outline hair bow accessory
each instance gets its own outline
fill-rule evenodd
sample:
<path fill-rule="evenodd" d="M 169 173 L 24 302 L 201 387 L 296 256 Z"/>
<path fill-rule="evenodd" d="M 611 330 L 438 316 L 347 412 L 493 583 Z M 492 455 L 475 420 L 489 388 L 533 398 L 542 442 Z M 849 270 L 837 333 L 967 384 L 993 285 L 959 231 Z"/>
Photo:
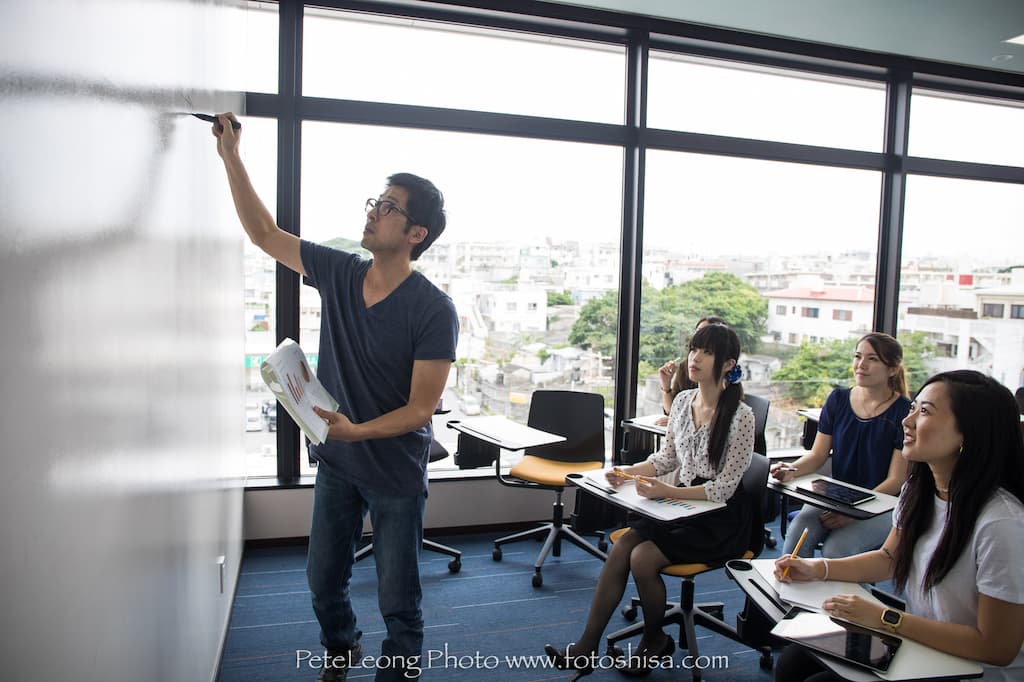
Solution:
<path fill-rule="evenodd" d="M 725 378 L 728 383 L 733 384 L 739 383 L 742 378 L 742 366 L 738 363 L 726 374 Z"/>

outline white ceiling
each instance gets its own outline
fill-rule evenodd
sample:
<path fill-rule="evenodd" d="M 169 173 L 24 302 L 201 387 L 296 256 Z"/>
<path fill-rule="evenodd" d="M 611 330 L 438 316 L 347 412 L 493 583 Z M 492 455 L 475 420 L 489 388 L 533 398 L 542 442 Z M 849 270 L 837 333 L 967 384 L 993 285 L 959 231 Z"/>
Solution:
<path fill-rule="evenodd" d="M 1003 42 L 1024 33 L 1024 0 L 553 0 L 559 3 L 665 18 L 762 34 L 1003 71 L 1024 74 L 1024 46 Z"/>

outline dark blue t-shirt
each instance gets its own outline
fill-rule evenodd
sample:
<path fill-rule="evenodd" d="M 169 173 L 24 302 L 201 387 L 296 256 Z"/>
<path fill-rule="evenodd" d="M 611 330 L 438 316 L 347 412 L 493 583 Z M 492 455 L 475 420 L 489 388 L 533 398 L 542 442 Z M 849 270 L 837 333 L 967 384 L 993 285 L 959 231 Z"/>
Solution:
<path fill-rule="evenodd" d="M 902 421 L 909 412 L 912 401 L 901 395 L 881 414 L 870 419 L 862 419 L 856 415 L 850 402 L 850 389 L 836 389 L 830 395 L 821 411 L 817 431 L 832 436 L 832 478 L 870 489 L 875 487 L 887 477 L 894 449 L 902 450 L 903 440 Z"/>
<path fill-rule="evenodd" d="M 363 297 L 363 281 L 372 262 L 356 255 L 303 240 L 301 244 L 302 263 L 307 275 L 305 282 L 318 289 L 321 296 L 321 328 L 317 377 L 340 404 L 338 411 L 355 423 L 366 422 L 408 404 L 414 360 L 454 360 L 458 333 L 458 318 L 451 298 L 415 270 L 394 292 L 367 309 Z M 432 429 L 429 423 L 416 431 L 389 438 L 350 442 L 332 440 L 310 447 L 313 457 L 332 474 L 366 488 L 397 495 L 414 495 L 424 490 Z"/>

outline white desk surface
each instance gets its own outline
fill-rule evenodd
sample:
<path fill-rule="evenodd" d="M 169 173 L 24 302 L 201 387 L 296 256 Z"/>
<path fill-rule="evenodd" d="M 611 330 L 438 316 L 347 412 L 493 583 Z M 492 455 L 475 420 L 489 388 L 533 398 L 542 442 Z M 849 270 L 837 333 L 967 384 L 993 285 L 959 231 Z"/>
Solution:
<path fill-rule="evenodd" d="M 952 679 L 978 677 L 982 674 L 981 664 L 933 649 L 913 640 L 901 637 L 902 643 L 887 672 L 875 672 L 843 663 L 827 657 L 818 657 L 822 662 L 842 677 L 853 682 L 875 682 L 879 679 L 897 681 L 927 678 L 948 678 Z M 815 596 L 848 593 L 858 594 L 872 600 L 878 601 L 859 584 L 834 581 L 817 581 L 814 588 Z M 756 570 L 757 576 L 781 600 L 780 583 L 774 579 L 774 559 L 757 559 L 750 562 Z"/>
<path fill-rule="evenodd" d="M 820 418 L 821 408 L 806 408 L 797 410 L 797 414 L 810 420 L 817 422 Z"/>
<path fill-rule="evenodd" d="M 517 450 L 566 441 L 565 437 L 529 427 L 510 420 L 502 416 L 481 416 L 449 421 L 447 425 L 452 428 L 508 450 Z"/>
<path fill-rule="evenodd" d="M 634 482 L 628 479 L 617 488 L 613 488 L 604 477 L 608 469 L 583 471 L 578 474 L 570 474 L 567 478 L 586 492 L 596 495 L 618 506 L 634 511 L 651 518 L 664 521 L 672 521 L 686 517 L 695 516 L 726 507 L 724 503 L 702 500 L 673 500 L 651 499 L 642 497 L 636 492 Z"/>
<path fill-rule="evenodd" d="M 633 418 L 624 420 L 623 425 L 628 427 L 632 427 L 664 436 L 666 432 L 666 426 L 655 424 L 656 421 L 665 417 L 663 414 L 653 414 L 649 415 L 639 416 Z"/>

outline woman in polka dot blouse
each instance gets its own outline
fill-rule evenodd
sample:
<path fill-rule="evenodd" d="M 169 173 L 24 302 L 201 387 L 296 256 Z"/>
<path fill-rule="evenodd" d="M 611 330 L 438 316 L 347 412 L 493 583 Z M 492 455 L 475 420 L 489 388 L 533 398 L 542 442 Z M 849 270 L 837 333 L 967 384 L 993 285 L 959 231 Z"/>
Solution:
<path fill-rule="evenodd" d="M 753 507 L 739 484 L 751 460 L 754 442 L 754 418 L 751 408 L 742 402 L 741 370 L 738 364 L 740 344 L 736 333 L 724 325 L 712 324 L 699 329 L 691 339 L 686 360 L 688 374 L 698 387 L 680 392 L 673 400 L 662 449 L 636 465 L 608 471 L 608 482 L 618 486 L 628 479 L 619 473 L 636 477 L 637 493 L 648 498 L 704 499 L 726 503 L 724 509 L 670 523 L 641 518 L 630 519 L 630 528 L 616 542 L 600 574 L 584 632 L 577 641 L 561 649 L 546 644 L 545 651 L 559 669 L 576 669 L 580 675 L 590 673 L 604 629 L 622 598 L 631 571 L 643 606 L 644 634 L 636 654 L 626 661 L 626 673 L 641 674 L 674 651 L 673 640 L 661 630 L 666 592 L 659 570 L 672 563 L 715 562 L 741 555 L 750 543 Z M 655 478 L 674 472 L 671 484 Z"/>

